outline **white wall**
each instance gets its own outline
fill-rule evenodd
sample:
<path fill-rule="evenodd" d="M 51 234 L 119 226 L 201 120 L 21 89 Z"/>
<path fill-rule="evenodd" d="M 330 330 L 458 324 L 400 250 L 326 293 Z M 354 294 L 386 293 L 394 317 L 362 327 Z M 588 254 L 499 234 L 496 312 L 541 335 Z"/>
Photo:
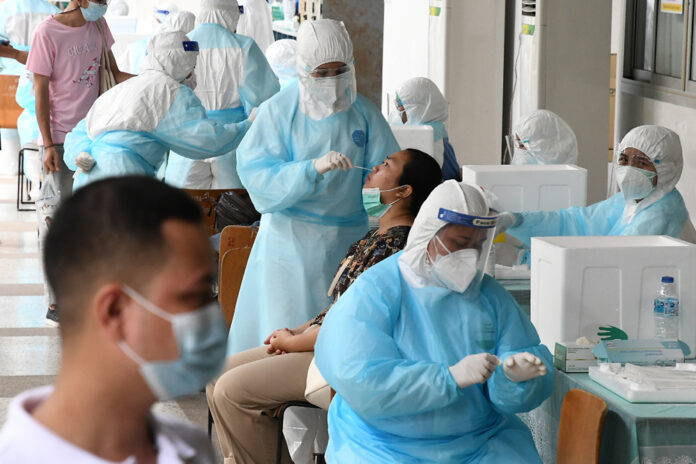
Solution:
<path fill-rule="evenodd" d="M 628 94 L 622 91 L 621 79 L 617 77 L 617 103 L 615 133 L 616 147 L 621 139 L 631 128 L 644 124 L 654 124 L 664 126 L 675 131 L 681 139 L 684 159 L 684 167 L 680 181 L 677 187 L 684 199 L 691 218 L 696 218 L 696 110 L 694 109 Z M 619 39 L 617 75 L 621 77 L 623 66 L 623 41 L 625 26 L 625 0 L 613 0 L 616 14 L 614 24 L 616 35 Z"/>

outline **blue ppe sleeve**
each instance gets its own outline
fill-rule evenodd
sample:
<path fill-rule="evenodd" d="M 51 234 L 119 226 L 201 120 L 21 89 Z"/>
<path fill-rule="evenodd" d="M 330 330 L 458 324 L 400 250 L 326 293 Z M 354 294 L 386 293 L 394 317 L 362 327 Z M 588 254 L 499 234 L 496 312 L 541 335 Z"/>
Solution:
<path fill-rule="evenodd" d="M 391 272 L 382 262 L 363 273 L 330 310 L 320 331 L 315 350 L 315 360 L 320 371 L 329 384 L 361 417 L 367 421 L 427 412 L 448 406 L 458 400 L 461 393 L 447 366 L 438 362 L 410 360 L 403 358 L 392 335 L 399 312 L 400 298 L 387 298 L 376 284 L 373 271 Z M 398 273 L 393 277 L 400 279 L 396 266 L 391 265 Z"/>
<path fill-rule="evenodd" d="M 554 371 L 553 357 L 546 346 L 540 344 L 540 340 L 536 331 L 529 318 L 522 311 L 512 296 L 497 283 L 487 287 L 495 292 L 495 304 L 499 306 L 497 310 L 498 315 L 498 328 L 496 354 L 503 363 L 507 357 L 517 353 L 528 352 L 540 358 L 546 366 L 548 372 L 545 376 L 522 382 L 513 382 L 506 377 L 502 365 L 498 366 L 487 382 L 489 398 L 496 409 L 503 413 L 510 414 L 527 411 L 534 409 L 550 396 L 553 390 Z"/>
<path fill-rule="evenodd" d="M 516 226 L 509 228 L 506 232 L 515 237 L 530 247 L 532 237 L 555 236 L 593 236 L 608 235 L 612 228 L 621 218 L 625 204 L 622 194 L 619 193 L 606 200 L 587 207 L 572 207 L 558 211 L 540 211 L 517 213 L 522 217 L 522 222 Z"/>
<path fill-rule="evenodd" d="M 250 40 L 245 50 L 246 54 L 243 79 L 238 90 L 247 117 L 251 113 L 252 109 L 259 106 L 279 91 L 280 87 L 278 79 L 268 63 L 266 58 L 254 40 Z"/>
<path fill-rule="evenodd" d="M 182 156 L 194 159 L 204 159 L 224 155 L 236 148 L 246 133 L 251 124 L 248 120 L 226 124 L 219 124 L 214 120 L 207 118 L 205 110 L 200 101 L 188 87 L 181 85 L 179 90 L 168 112 L 153 131 L 152 135 L 163 145 Z"/>
<path fill-rule="evenodd" d="M 91 153 L 91 145 L 92 141 L 87 133 L 86 119 L 83 119 L 67 134 L 64 143 L 64 161 L 68 168 L 73 171 L 77 170 L 77 166 L 75 164 L 75 160 L 80 153 L 84 152 Z"/>
<path fill-rule="evenodd" d="M 287 119 L 277 115 L 276 111 L 285 109 L 265 103 L 259 107 L 256 119 L 237 151 L 237 170 L 242 183 L 248 191 L 257 210 L 263 214 L 277 212 L 291 207 L 313 193 L 317 183 L 322 177 L 315 170 L 311 159 L 294 161 L 287 133 L 292 127 L 283 127 L 283 122 L 289 123 Z"/>

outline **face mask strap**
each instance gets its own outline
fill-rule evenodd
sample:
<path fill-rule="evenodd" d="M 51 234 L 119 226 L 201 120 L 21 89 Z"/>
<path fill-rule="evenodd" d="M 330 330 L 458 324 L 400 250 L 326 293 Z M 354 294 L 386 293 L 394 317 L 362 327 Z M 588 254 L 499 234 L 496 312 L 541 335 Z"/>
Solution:
<path fill-rule="evenodd" d="M 171 323 L 174 316 L 160 308 L 152 303 L 130 287 L 128 286 L 124 286 L 123 291 L 130 297 L 140 306 L 155 315 Z"/>
<path fill-rule="evenodd" d="M 118 344 L 122 351 L 133 361 L 140 366 L 146 364 L 146 361 L 131 348 L 124 340 L 119 340 Z"/>

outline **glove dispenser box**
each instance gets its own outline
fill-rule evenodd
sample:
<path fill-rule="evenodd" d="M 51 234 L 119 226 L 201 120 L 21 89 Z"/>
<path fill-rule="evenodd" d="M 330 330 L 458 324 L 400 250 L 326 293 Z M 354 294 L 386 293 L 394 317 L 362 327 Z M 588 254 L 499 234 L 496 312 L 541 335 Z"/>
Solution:
<path fill-rule="evenodd" d="M 432 156 L 434 155 L 434 132 L 432 126 L 424 125 L 390 125 L 392 131 L 401 149 L 414 148 Z"/>
<path fill-rule="evenodd" d="M 693 359 L 696 345 L 696 246 L 667 236 L 533 237 L 531 252 L 531 319 L 538 332 L 543 344 L 552 347 L 557 343 L 584 336 L 596 342 L 598 326 L 614 326 L 624 330 L 630 339 L 654 337 L 653 307 L 655 298 L 659 291 L 661 276 L 673 276 L 676 282 L 680 303 L 679 339 L 688 344 L 691 353 L 686 356 Z"/>
<path fill-rule="evenodd" d="M 519 212 L 540 210 L 551 211 L 567 208 L 573 206 L 586 206 L 587 170 L 574 165 L 466 165 L 462 167 L 463 182 L 476 183 L 497 197 L 494 207 L 501 211 Z"/>

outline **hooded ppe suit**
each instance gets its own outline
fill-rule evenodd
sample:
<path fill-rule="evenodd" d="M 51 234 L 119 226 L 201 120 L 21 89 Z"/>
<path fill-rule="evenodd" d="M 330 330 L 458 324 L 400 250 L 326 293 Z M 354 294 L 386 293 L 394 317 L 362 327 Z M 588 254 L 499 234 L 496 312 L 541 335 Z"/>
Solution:
<path fill-rule="evenodd" d="M 441 218 L 443 210 L 477 216 L 488 216 L 489 210 L 484 194 L 450 179 L 436 188 L 422 206 L 413 225 L 404 251 L 383 261 L 364 272 L 329 312 L 319 334 L 315 350 L 315 361 L 322 375 L 337 393 L 329 409 L 329 443 L 326 455 L 328 462 L 411 463 L 540 463 L 531 433 L 514 414 L 535 408 L 553 392 L 553 357 L 540 340 L 532 324 L 508 292 L 489 276 L 478 273 L 464 293 L 453 291 L 439 283 L 427 256 L 427 247 L 438 231 L 449 223 Z M 460 388 L 450 367 L 469 356 L 488 352 L 504 362 L 509 356 L 529 351 L 546 365 L 546 375 L 521 382 L 512 382 L 499 365 L 485 382 Z M 485 266 L 487 254 L 482 247 L 477 268 Z"/>
<path fill-rule="evenodd" d="M 49 16 L 61 12 L 58 8 L 44 0 L 8 0 L 0 4 L 0 34 L 9 38 L 12 46 L 16 49 L 26 51 L 30 49 L 31 39 L 37 26 Z M 21 146 L 36 140 L 39 135 L 39 131 L 35 109 L 35 98 L 32 75 L 26 71 L 25 66 L 14 60 L 0 57 L 0 74 L 20 75 L 15 97 L 17 102 L 24 110 L 19 117 L 17 123 Z"/>
<path fill-rule="evenodd" d="M 326 292 L 337 267 L 350 245 L 366 233 L 368 226 L 367 216 L 363 207 L 361 191 L 367 174 L 364 170 L 330 171 L 320 176 L 312 161 L 332 151 L 343 153 L 354 165 L 371 169 L 399 148 L 388 125 L 377 108 L 365 98 L 354 93 L 353 68 L 342 76 L 316 80 L 322 83 L 313 83 L 309 72 L 322 64 L 332 62 L 353 63 L 353 47 L 344 25 L 331 19 L 303 23 L 298 32 L 298 53 L 297 68 L 301 78 L 287 86 L 260 107 L 257 118 L 238 150 L 238 172 L 256 207 L 262 215 L 259 233 L 253 246 L 239 294 L 228 343 L 228 354 L 259 346 L 272 330 L 282 327 L 294 327 L 310 319 L 330 303 Z M 331 100 L 311 85 L 327 84 L 348 85 L 341 99 Z"/>
<path fill-rule="evenodd" d="M 252 39 L 233 33 L 239 16 L 237 4 L 228 0 L 202 0 L 200 13 L 197 19 L 197 26 L 189 36 L 193 40 L 198 42 L 200 50 L 195 71 L 196 85 L 194 92 L 200 99 L 210 118 L 222 123 L 241 122 L 247 120 L 253 109 L 279 91 L 278 81 L 260 49 Z M 191 160 L 173 153 L 169 157 L 164 180 L 172 185 L 182 188 L 205 189 L 223 189 L 242 188 L 236 169 L 236 152 L 232 151 L 224 156 L 205 160 Z"/>
<path fill-rule="evenodd" d="M 250 125 L 248 121 L 222 125 L 206 117 L 205 110 L 200 101 L 189 88 L 180 83 L 193 72 L 198 54 L 195 50 L 196 42 L 190 42 L 184 32 L 164 32 L 153 37 L 148 46 L 148 53 L 142 74 L 116 86 L 99 97 L 86 116 L 66 138 L 64 159 L 70 169 L 77 169 L 76 158 L 83 152 L 90 153 L 97 163 L 89 172 L 80 172 L 76 175 L 74 189 L 101 178 L 130 174 L 153 176 L 164 160 L 168 148 L 195 159 L 223 155 L 236 147 Z"/>
<path fill-rule="evenodd" d="M 256 43 L 261 51 L 265 53 L 270 45 L 274 42 L 271 7 L 265 0 L 245 0 L 243 10 L 244 14 L 241 17 L 236 30 L 237 34 L 243 35 L 252 38 Z"/>
<path fill-rule="evenodd" d="M 297 41 L 293 39 L 282 39 L 276 41 L 267 48 L 265 55 L 271 67 L 278 78 L 282 87 L 293 80 L 297 79 L 296 62 Z"/>
<path fill-rule="evenodd" d="M 650 158 L 657 170 L 657 185 L 649 195 L 640 201 L 626 200 L 621 192 L 603 201 L 587 207 L 573 207 L 555 212 L 536 212 L 516 213 L 515 225 L 506 231 L 530 247 L 531 237 L 540 236 L 601 235 L 670 235 L 696 244 L 696 235 L 682 197 L 675 187 L 680 177 L 683 166 L 682 149 L 678 135 L 667 128 L 656 126 L 646 125 L 634 128 L 624 137 L 615 153 L 614 162 L 615 168 L 620 154 L 628 148 L 638 149 Z"/>
<path fill-rule="evenodd" d="M 407 118 L 406 125 L 429 125 L 433 127 L 434 134 L 435 150 L 433 156 L 441 167 L 443 172 L 443 180 L 454 179 L 458 180 L 461 178 L 460 169 L 455 153 L 450 143 L 445 126 L 448 116 L 449 104 L 433 81 L 424 77 L 419 77 L 406 80 L 397 91 L 397 104 L 403 105 Z M 395 125 L 403 124 L 399 110 L 390 112 L 390 124 Z"/>
<path fill-rule="evenodd" d="M 516 137 L 513 143 L 522 143 L 526 149 L 516 148 L 511 164 L 576 164 L 578 156 L 578 146 L 575 134 L 565 121 L 554 113 L 548 110 L 537 110 L 530 114 L 517 125 L 515 132 Z"/>

